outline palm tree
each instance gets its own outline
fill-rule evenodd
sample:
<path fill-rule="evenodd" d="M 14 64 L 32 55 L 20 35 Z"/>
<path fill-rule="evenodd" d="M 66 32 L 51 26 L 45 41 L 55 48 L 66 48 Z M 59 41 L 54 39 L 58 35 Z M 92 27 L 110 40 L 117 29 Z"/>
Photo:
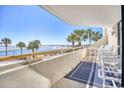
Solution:
<path fill-rule="evenodd" d="M 72 34 L 68 36 L 67 39 L 68 42 L 71 42 L 73 47 L 75 46 L 76 39 L 76 35 L 74 34 Z"/>
<path fill-rule="evenodd" d="M 22 55 L 22 48 L 26 47 L 25 43 L 24 42 L 20 42 L 17 44 L 15 45 L 20 48 L 21 52 Z"/>
<path fill-rule="evenodd" d="M 39 40 L 35 40 L 30 42 L 29 43 L 27 49 L 31 49 L 33 53 L 34 51 L 35 53 L 35 48 L 36 50 L 36 52 L 39 47 L 40 47 L 41 43 Z"/>
<path fill-rule="evenodd" d="M 79 46 L 81 46 L 82 37 L 83 33 L 82 30 L 74 30 L 74 35 L 75 33 L 76 39 L 77 41 Z"/>
<path fill-rule="evenodd" d="M 78 42 L 78 46 L 79 46 L 83 45 L 81 43 L 82 39 L 84 41 L 86 41 L 88 37 L 88 31 L 84 30 L 74 30 L 74 34 L 73 32 L 72 34 L 68 36 L 67 40 L 68 42 L 72 42 L 72 45 L 75 46 L 75 43 Z"/>
<path fill-rule="evenodd" d="M 88 29 L 88 33 L 89 39 L 89 45 L 91 46 L 92 34 L 92 30 L 90 29 Z"/>
<path fill-rule="evenodd" d="M 30 41 L 32 42 L 29 42 L 27 49 L 31 49 L 33 53 L 35 49 L 35 41 Z"/>
<path fill-rule="evenodd" d="M 81 30 L 82 32 L 82 40 L 85 41 L 88 39 L 88 31 L 86 30 Z"/>
<path fill-rule="evenodd" d="M 41 45 L 41 42 L 38 40 L 33 41 L 35 42 L 35 43 L 36 53 L 37 51 Z"/>
<path fill-rule="evenodd" d="M 101 34 L 98 32 L 94 32 L 93 37 L 92 35 L 92 40 L 94 41 L 98 41 L 101 37 L 102 39 L 102 34 Z"/>
<path fill-rule="evenodd" d="M 7 38 L 3 38 L 1 41 L 1 43 L 5 45 L 6 55 L 7 57 L 7 52 L 8 44 L 11 44 L 12 43 L 11 39 Z"/>
<path fill-rule="evenodd" d="M 94 39 L 96 36 L 95 37 L 96 33 L 90 29 L 88 29 L 89 39 L 89 43 L 90 47 L 93 39 L 94 42 Z"/>
<path fill-rule="evenodd" d="M 35 40 L 30 42 L 29 43 L 27 49 L 31 49 L 33 53 L 34 51 L 35 53 L 35 48 L 36 50 L 37 52 L 37 50 L 41 44 L 39 40 Z M 33 54 L 33 59 L 35 57 Z"/>

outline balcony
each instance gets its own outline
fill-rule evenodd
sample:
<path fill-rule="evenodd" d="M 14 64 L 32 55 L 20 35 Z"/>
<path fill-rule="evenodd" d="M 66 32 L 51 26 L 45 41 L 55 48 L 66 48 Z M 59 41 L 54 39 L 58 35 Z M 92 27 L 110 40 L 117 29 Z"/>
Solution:
<path fill-rule="evenodd" d="M 111 35 L 111 29 L 105 29 L 104 31 L 104 35 L 102 38 L 92 45 L 84 48 L 80 47 L 61 49 L 63 50 L 57 50 L 44 52 L 40 52 L 20 55 L 4 57 L 0 57 L 0 62 L 1 60 L 0 67 L 0 87 L 11 87 L 36 88 L 73 88 L 91 88 L 98 87 L 96 88 L 107 87 L 121 87 L 121 54 L 118 54 L 118 52 L 117 35 L 115 35 L 117 31 L 113 28 L 111 28 L 115 31 L 114 35 Z M 98 7 L 92 6 L 74 6 L 76 7 L 70 6 L 40 6 L 42 7 L 63 21 L 69 24 L 74 25 L 79 25 L 84 24 L 90 26 L 102 26 L 106 28 L 111 27 L 115 27 L 120 20 L 120 6 L 96 6 Z M 82 13 L 87 15 L 81 15 L 83 14 L 79 12 L 76 10 L 81 10 L 84 12 L 85 9 L 90 12 L 88 14 Z M 92 19 L 90 13 L 92 12 L 92 9 L 99 9 L 93 13 L 93 17 Z M 103 10 L 101 15 L 100 9 L 102 9 Z M 73 8 L 76 11 L 72 11 Z M 98 16 L 99 14 L 103 17 Z M 108 12 L 106 13 L 107 8 Z M 19 61 L 17 60 L 21 60 L 21 62 Z M 112 41 L 114 40 L 115 42 Z"/>

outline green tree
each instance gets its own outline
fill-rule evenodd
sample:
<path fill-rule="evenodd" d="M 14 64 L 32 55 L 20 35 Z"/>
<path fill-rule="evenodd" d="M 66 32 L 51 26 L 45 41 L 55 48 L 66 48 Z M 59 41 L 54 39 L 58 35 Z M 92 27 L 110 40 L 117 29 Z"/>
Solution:
<path fill-rule="evenodd" d="M 94 41 L 95 36 L 96 38 L 96 33 L 90 29 L 88 29 L 89 42 L 90 47 L 92 43 L 92 41 Z"/>
<path fill-rule="evenodd" d="M 37 52 L 37 48 L 38 50 L 41 44 L 39 40 L 35 40 L 30 42 L 29 43 L 27 49 L 31 49 L 33 53 L 34 51 L 35 53 L 35 48 Z"/>
<path fill-rule="evenodd" d="M 88 31 L 86 30 L 81 30 L 82 32 L 82 41 L 86 41 L 88 38 Z"/>
<path fill-rule="evenodd" d="M 102 39 L 102 34 L 101 34 L 98 32 L 94 32 L 93 37 L 92 35 L 92 40 L 94 41 L 98 41 L 101 37 Z"/>
<path fill-rule="evenodd" d="M 15 45 L 20 48 L 21 52 L 21 54 L 23 54 L 22 49 L 26 47 L 25 43 L 24 42 L 20 42 L 17 44 Z"/>
<path fill-rule="evenodd" d="M 76 42 L 76 35 L 74 34 L 72 34 L 67 37 L 67 41 L 72 43 L 73 48 L 74 47 Z"/>
<path fill-rule="evenodd" d="M 33 53 L 34 51 L 35 53 L 35 42 L 34 41 L 30 41 L 28 45 L 27 49 L 31 49 Z"/>
<path fill-rule="evenodd" d="M 76 39 L 78 43 L 79 46 L 83 45 L 81 43 L 82 41 L 86 41 L 88 38 L 88 31 L 84 30 L 75 30 L 74 33 L 76 35 Z"/>
<path fill-rule="evenodd" d="M 5 45 L 5 47 L 6 53 L 5 51 L 6 54 L 5 55 L 7 56 L 8 49 L 6 48 L 8 48 L 8 44 L 11 44 L 12 43 L 11 39 L 7 38 L 3 38 L 1 41 L 1 43 Z"/>
<path fill-rule="evenodd" d="M 33 41 L 35 42 L 35 43 L 36 53 L 37 51 L 41 45 L 41 42 L 38 40 Z"/>
<path fill-rule="evenodd" d="M 91 29 L 88 29 L 88 32 L 89 44 L 91 47 L 92 38 L 92 34 L 93 34 Z"/>
<path fill-rule="evenodd" d="M 79 46 L 81 46 L 81 44 L 83 32 L 82 30 L 74 30 L 74 33 L 76 37 L 76 41 L 77 41 Z"/>

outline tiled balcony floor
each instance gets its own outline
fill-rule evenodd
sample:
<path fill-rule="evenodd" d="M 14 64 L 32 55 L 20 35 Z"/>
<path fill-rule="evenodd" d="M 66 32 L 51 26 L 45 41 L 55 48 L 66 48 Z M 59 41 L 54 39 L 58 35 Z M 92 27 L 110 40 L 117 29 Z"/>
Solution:
<path fill-rule="evenodd" d="M 92 63 L 91 62 L 87 62 L 87 64 L 84 63 L 86 62 L 82 62 L 76 66 L 72 71 L 60 80 L 57 82 L 51 87 L 56 88 L 86 88 L 87 87 L 87 83 L 89 78 L 92 66 Z M 87 82 L 83 82 L 83 83 L 79 81 L 77 81 L 71 77 L 75 77 L 80 78 L 81 76 L 82 79 L 86 81 Z M 89 87 L 92 87 L 92 85 L 89 85 Z M 75 73 L 76 71 L 76 75 Z M 83 73 L 83 77 L 82 75 Z M 81 70 L 78 70 L 79 69 Z"/>
<path fill-rule="evenodd" d="M 83 84 L 72 80 L 65 78 L 63 78 L 60 80 L 51 87 L 54 88 L 85 88 L 86 86 L 86 84 Z"/>

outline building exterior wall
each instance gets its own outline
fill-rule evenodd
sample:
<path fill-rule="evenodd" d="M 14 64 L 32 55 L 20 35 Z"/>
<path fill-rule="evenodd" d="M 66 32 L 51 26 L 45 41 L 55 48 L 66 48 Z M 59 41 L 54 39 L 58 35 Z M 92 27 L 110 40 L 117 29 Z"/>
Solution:
<path fill-rule="evenodd" d="M 116 25 L 111 28 L 112 29 L 107 29 L 108 41 L 108 45 L 111 46 L 112 46 L 113 51 L 117 51 L 118 43 L 118 33 L 117 35 L 118 31 L 118 25 L 116 23 Z"/>

